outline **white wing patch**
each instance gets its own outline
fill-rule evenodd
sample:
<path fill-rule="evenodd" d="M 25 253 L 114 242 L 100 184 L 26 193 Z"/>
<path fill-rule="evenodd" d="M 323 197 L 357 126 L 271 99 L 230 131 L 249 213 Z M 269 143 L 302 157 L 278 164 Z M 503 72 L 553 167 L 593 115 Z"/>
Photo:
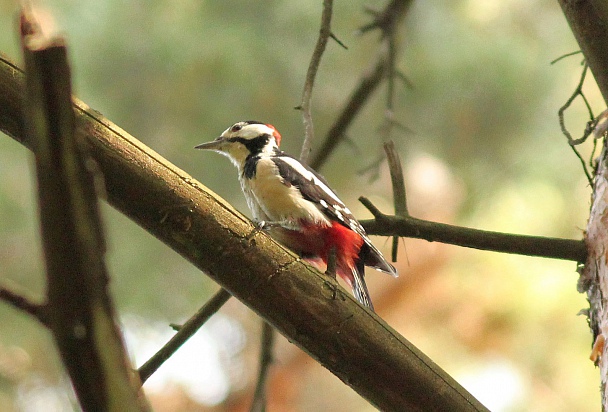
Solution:
<path fill-rule="evenodd" d="M 281 161 L 285 162 L 291 167 L 298 173 L 313 184 L 319 187 L 339 205 L 344 206 L 343 202 L 338 198 L 335 194 L 324 182 L 320 180 L 311 172 L 303 166 L 300 162 L 293 158 L 286 156 L 281 157 Z"/>

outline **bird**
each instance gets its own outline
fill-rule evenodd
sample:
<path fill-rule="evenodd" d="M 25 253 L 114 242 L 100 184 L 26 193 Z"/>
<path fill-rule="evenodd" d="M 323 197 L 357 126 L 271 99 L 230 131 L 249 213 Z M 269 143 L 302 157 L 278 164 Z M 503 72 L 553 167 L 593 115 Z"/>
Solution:
<path fill-rule="evenodd" d="M 211 150 L 228 157 L 238 170 L 238 178 L 248 206 L 259 227 L 265 227 L 273 238 L 322 270 L 334 254 L 335 258 L 335 271 L 353 291 L 353 295 L 359 302 L 373 311 L 374 307 L 364 277 L 364 267 L 369 266 L 393 276 L 398 276 L 395 268 L 372 243 L 363 227 L 331 188 L 325 179 L 311 168 L 295 158 L 280 150 L 281 135 L 273 125 L 254 120 L 238 122 L 229 127 L 215 140 L 197 145 L 196 149 Z"/>

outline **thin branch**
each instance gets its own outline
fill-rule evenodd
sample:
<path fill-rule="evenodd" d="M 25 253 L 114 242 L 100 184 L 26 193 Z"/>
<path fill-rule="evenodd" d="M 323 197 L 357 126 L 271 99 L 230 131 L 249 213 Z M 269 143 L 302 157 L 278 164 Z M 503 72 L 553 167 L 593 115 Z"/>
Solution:
<path fill-rule="evenodd" d="M 406 190 L 401 162 L 393 141 L 389 141 L 384 144 L 384 149 L 386 154 L 390 172 L 393 190 L 394 207 L 396 216 L 403 217 L 409 216 L 407 204 Z M 397 262 L 397 255 L 399 240 L 399 236 L 393 236 L 392 247 L 392 261 Z"/>
<path fill-rule="evenodd" d="M 374 216 L 375 220 L 365 220 L 360 222 L 370 235 L 389 236 L 397 236 L 422 239 L 432 242 L 438 242 L 478 249 L 506 253 L 566 260 L 571 260 L 577 262 L 585 262 L 587 255 L 587 251 L 584 241 L 502 233 L 468 228 L 428 221 L 411 217 L 402 217 L 385 215 L 366 198 L 361 196 L 360 200 Z"/>
<path fill-rule="evenodd" d="M 395 36 L 395 30 L 391 30 L 391 32 L 386 32 L 387 54 L 388 74 L 387 78 L 386 115 L 389 120 L 394 120 L 394 111 L 395 89 L 395 76 L 396 70 L 397 48 L 397 44 Z"/>
<path fill-rule="evenodd" d="M 0 300 L 10 305 L 19 310 L 31 315 L 44 325 L 49 327 L 49 323 L 47 310 L 47 306 L 43 304 L 38 304 L 31 301 L 27 298 L 19 294 L 4 287 L 0 287 Z"/>
<path fill-rule="evenodd" d="M 154 355 L 138 369 L 139 376 L 142 384 L 167 360 L 192 336 L 202 327 L 204 323 L 224 305 L 232 295 L 222 288 L 189 319 L 181 326 L 176 334 Z"/>
<path fill-rule="evenodd" d="M 386 51 L 382 51 L 370 64 L 363 74 L 361 78 L 338 117 L 325 136 L 323 142 L 309 163 L 313 169 L 319 170 L 339 144 L 346 140 L 346 131 L 384 78 L 387 73 L 391 73 L 391 68 Z M 370 12 L 376 17 L 366 30 L 366 27 L 359 29 L 360 34 L 374 28 L 380 28 L 390 31 L 405 15 L 413 0 L 391 0 L 381 12 Z"/>
<path fill-rule="evenodd" d="M 262 334 L 260 356 L 260 363 L 256 387 L 250 412 L 262 412 L 266 411 L 266 384 L 270 367 L 272 363 L 273 359 L 272 353 L 273 351 L 275 336 L 275 332 L 272 326 L 266 322 L 263 322 L 262 329 Z"/>
<path fill-rule="evenodd" d="M 346 131 L 367 102 L 369 98 L 380 84 L 386 69 L 386 60 L 381 57 L 373 62 L 369 69 L 365 71 L 361 79 L 338 117 L 326 134 L 320 147 L 313 156 L 310 164 L 313 169 L 318 170 L 322 167 L 336 147 L 343 141 L 347 139 Z"/>
<path fill-rule="evenodd" d="M 333 40 L 344 49 L 347 50 L 348 50 L 348 46 L 344 43 L 332 32 L 330 32 L 330 38 Z"/>
<path fill-rule="evenodd" d="M 568 53 L 567 53 L 558 57 L 549 63 L 552 65 L 558 62 L 563 59 L 574 55 L 580 54 L 583 52 L 580 50 L 572 52 Z"/>
<path fill-rule="evenodd" d="M 377 29 L 382 30 L 383 34 L 392 31 L 396 25 L 412 3 L 412 0 L 391 0 L 382 11 L 378 12 L 369 8 L 366 8 L 366 12 L 374 17 L 373 21 L 365 25 L 357 30 L 357 34 L 363 34 L 369 31 Z"/>
<path fill-rule="evenodd" d="M 333 0 L 324 0 L 321 22 L 321 26 L 318 39 L 307 71 L 305 83 L 300 107 L 302 111 L 305 133 L 305 138 L 301 149 L 300 160 L 304 163 L 306 163 L 312 147 L 312 142 L 314 138 L 314 130 L 312 118 L 311 107 L 312 94 L 315 80 L 322 56 L 325 50 L 329 37 L 332 36 L 331 27 L 332 10 L 333 6 Z"/>
<path fill-rule="evenodd" d="M 578 139 L 573 139 L 572 136 L 565 126 L 565 122 L 564 113 L 578 96 L 582 97 L 590 114 L 591 122 L 595 121 L 591 108 L 582 91 L 583 86 L 588 69 L 587 63 L 584 63 L 584 65 L 580 79 L 578 84 L 574 91 L 563 106 L 558 111 L 559 122 L 562 132 L 566 137 L 570 146 L 582 165 L 585 174 L 590 185 L 592 185 L 592 178 L 589 172 L 585 161 L 575 146 L 584 142 L 592 132 L 593 127 L 588 127 L 586 128 L 582 137 Z"/>

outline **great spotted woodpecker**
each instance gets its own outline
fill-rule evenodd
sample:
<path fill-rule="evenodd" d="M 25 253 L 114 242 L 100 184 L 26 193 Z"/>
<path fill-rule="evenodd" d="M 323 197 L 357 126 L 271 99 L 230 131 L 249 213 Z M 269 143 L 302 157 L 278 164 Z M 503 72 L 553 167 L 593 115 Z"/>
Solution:
<path fill-rule="evenodd" d="M 194 148 L 216 151 L 228 157 L 237 168 L 240 183 L 253 217 L 262 225 L 266 224 L 271 236 L 321 269 L 320 261 L 326 266 L 331 253 L 336 253 L 336 273 L 352 288 L 354 296 L 363 304 L 374 310 L 364 278 L 364 267 L 369 266 L 397 277 L 396 270 L 370 241 L 364 229 L 351 212 L 331 189 L 323 177 L 307 166 L 280 150 L 281 135 L 273 126 L 256 121 L 243 121 L 234 124 L 213 141 L 199 145 Z"/>

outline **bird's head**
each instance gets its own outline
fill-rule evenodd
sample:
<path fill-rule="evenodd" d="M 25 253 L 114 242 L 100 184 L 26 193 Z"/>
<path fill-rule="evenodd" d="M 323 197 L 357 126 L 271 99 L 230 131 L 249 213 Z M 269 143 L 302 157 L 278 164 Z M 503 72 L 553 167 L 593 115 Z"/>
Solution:
<path fill-rule="evenodd" d="M 271 125 L 256 121 L 241 121 L 233 125 L 227 129 L 215 140 L 195 146 L 196 149 L 212 150 L 222 154 L 230 158 L 237 167 L 241 167 L 249 156 L 263 154 L 271 154 L 277 151 L 281 140 L 281 136 L 277 130 Z"/>

